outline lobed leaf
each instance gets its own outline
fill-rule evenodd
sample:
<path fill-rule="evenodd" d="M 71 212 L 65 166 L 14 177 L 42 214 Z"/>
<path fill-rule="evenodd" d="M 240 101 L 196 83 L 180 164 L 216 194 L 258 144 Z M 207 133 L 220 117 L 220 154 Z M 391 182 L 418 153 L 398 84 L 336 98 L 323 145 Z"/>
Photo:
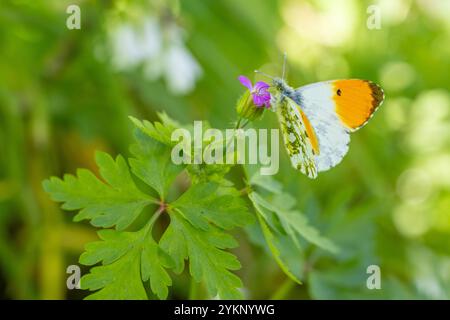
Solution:
<path fill-rule="evenodd" d="M 133 173 L 156 191 L 163 200 L 166 196 L 169 188 L 176 176 L 184 169 L 185 165 L 175 165 L 171 160 L 171 148 L 155 140 L 150 136 L 141 130 L 137 130 L 135 133 L 136 144 L 131 147 L 131 152 L 134 156 L 134 158 L 129 159 Z"/>
<path fill-rule="evenodd" d="M 139 300 L 147 299 L 147 295 L 142 282 L 140 274 L 139 250 L 135 249 L 128 252 L 122 257 L 111 264 L 91 268 L 90 273 L 81 278 L 80 283 L 82 289 L 96 290 L 101 289 L 86 298 L 87 299 L 97 299 L 120 300 L 128 299 Z"/>
<path fill-rule="evenodd" d="M 328 239 L 320 235 L 320 232 L 315 228 L 308 224 L 307 218 L 299 212 L 290 208 L 291 207 L 284 204 L 284 206 L 271 203 L 255 192 L 250 195 L 252 202 L 276 214 L 286 232 L 291 236 L 295 243 L 298 244 L 297 236 L 302 236 L 308 241 L 320 247 L 333 253 L 337 253 L 339 249 L 335 244 Z"/>
<path fill-rule="evenodd" d="M 166 198 L 169 189 L 175 178 L 186 166 L 174 165 L 171 159 L 171 149 L 168 139 L 176 124 L 165 115 L 161 115 L 162 123 L 153 124 L 132 119 L 138 128 L 135 132 L 136 143 L 131 149 L 133 156 L 129 161 L 131 170 L 135 175 L 158 193 L 160 201 L 140 191 L 134 181 L 127 163 L 121 155 L 114 160 L 105 153 L 98 153 L 96 159 L 102 181 L 89 170 L 79 169 L 76 176 L 66 175 L 63 180 L 53 177 L 43 183 L 45 189 L 55 201 L 65 202 L 61 208 L 69 210 L 80 210 L 74 220 L 90 219 L 94 226 L 106 228 L 115 226 L 116 230 L 100 230 L 98 234 L 101 240 L 86 244 L 86 250 L 80 257 L 80 263 L 92 267 L 89 273 L 81 278 L 81 288 L 96 291 L 87 299 L 147 299 L 147 294 L 143 282 L 149 282 L 151 291 L 161 299 L 165 299 L 172 281 L 166 269 L 179 273 L 184 270 L 184 260 L 189 259 L 189 272 L 197 282 L 203 281 L 212 297 L 217 296 L 229 299 L 241 297 L 242 282 L 232 271 L 241 268 L 237 257 L 225 250 L 237 246 L 236 240 L 225 232 L 235 227 L 244 226 L 253 220 L 240 194 L 223 176 L 229 168 L 213 167 L 205 169 L 199 168 L 200 176 L 191 171 L 193 185 L 175 201 L 167 204 L 167 211 L 170 215 L 170 224 L 163 234 L 159 244 L 152 238 L 151 232 L 154 222 L 158 216 L 154 216 L 142 229 L 134 232 L 124 231 L 138 216 L 146 205 L 151 203 L 158 204 Z"/>
<path fill-rule="evenodd" d="M 106 228 L 114 226 L 119 230 L 122 230 L 131 224 L 137 217 L 145 206 L 155 201 L 153 198 L 141 192 L 135 184 L 130 174 L 128 166 L 123 157 L 119 155 L 115 160 L 109 155 L 99 151 L 96 155 L 96 162 L 100 170 L 101 177 L 106 181 L 104 182 L 99 179 L 91 172 L 85 169 L 77 169 L 77 176 L 66 174 L 62 180 L 54 176 L 43 182 L 43 188 L 48 193 L 54 201 L 63 202 L 62 208 L 66 210 L 80 210 L 78 214 L 74 217 L 75 221 L 90 219 L 92 225 Z"/>
<path fill-rule="evenodd" d="M 175 129 L 181 127 L 178 123 L 170 118 L 164 113 L 159 113 L 158 115 L 162 122 L 158 122 L 152 123 L 146 120 L 141 121 L 135 118 L 130 116 L 129 118 L 138 129 L 150 137 L 159 142 L 163 144 L 168 146 L 172 146 L 176 143 L 171 140 L 172 133 Z"/>
<path fill-rule="evenodd" d="M 237 276 L 229 271 L 239 269 L 241 265 L 234 255 L 222 249 L 237 247 L 237 243 L 234 238 L 216 227 L 210 226 L 208 231 L 197 229 L 192 225 L 178 212 L 171 212 L 171 223 L 162 237 L 160 243 L 161 247 L 174 259 L 177 272 L 182 272 L 185 259 L 189 259 L 190 266 L 189 270 L 191 275 L 197 282 L 204 281 L 205 284 L 211 297 L 218 295 L 223 299 L 234 299 L 241 298 L 242 295 L 238 288 L 242 287 L 242 282 Z"/>
<path fill-rule="evenodd" d="M 216 183 L 200 183 L 191 187 L 174 202 L 170 205 L 180 210 L 186 219 L 190 221 L 196 228 L 207 230 L 210 222 L 223 229 L 228 230 L 236 227 L 243 226 L 252 222 L 253 218 L 250 214 L 244 201 L 238 196 L 230 194 L 234 188 L 220 188 Z M 218 193 L 225 190 L 229 193 L 219 194 Z"/>
<path fill-rule="evenodd" d="M 266 222 L 264 216 L 264 210 L 260 206 L 254 199 L 254 192 L 249 195 L 250 200 L 253 202 L 257 215 L 258 221 L 261 227 L 264 237 L 269 248 L 275 260 L 285 274 L 294 281 L 299 284 L 301 284 L 301 281 L 294 274 L 290 269 L 288 265 L 284 261 L 281 256 L 280 250 L 278 249 L 275 236 Z"/>
<path fill-rule="evenodd" d="M 168 294 L 168 287 L 173 283 L 166 269 L 174 266 L 171 257 L 158 246 L 149 233 L 151 229 L 146 227 L 136 232 L 120 232 L 112 230 L 103 230 L 98 232 L 102 241 L 93 242 L 86 245 L 86 251 L 80 256 L 80 263 L 86 265 L 93 265 L 102 261 L 102 266 L 93 267 L 87 275 L 83 276 L 80 282 L 83 289 L 100 290 L 87 297 L 90 299 L 147 299 L 147 295 L 143 286 L 142 282 L 149 281 L 151 290 L 161 299 L 165 299 Z"/>

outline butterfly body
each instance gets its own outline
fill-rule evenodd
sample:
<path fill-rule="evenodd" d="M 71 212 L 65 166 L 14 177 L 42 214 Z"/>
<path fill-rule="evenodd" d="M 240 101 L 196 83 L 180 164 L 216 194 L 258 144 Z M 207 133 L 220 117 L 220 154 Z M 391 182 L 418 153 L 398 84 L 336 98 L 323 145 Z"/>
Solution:
<path fill-rule="evenodd" d="M 344 80 L 335 80 L 315 83 L 295 89 L 291 87 L 281 78 L 274 78 L 272 85 L 275 91 L 271 98 L 271 105 L 278 117 L 283 138 L 292 166 L 311 178 L 316 178 L 319 172 L 328 170 L 338 164 L 349 150 L 350 134 L 365 125 L 372 116 L 375 110 L 380 106 L 384 99 L 383 91 L 379 86 L 369 81 L 356 79 Z"/>

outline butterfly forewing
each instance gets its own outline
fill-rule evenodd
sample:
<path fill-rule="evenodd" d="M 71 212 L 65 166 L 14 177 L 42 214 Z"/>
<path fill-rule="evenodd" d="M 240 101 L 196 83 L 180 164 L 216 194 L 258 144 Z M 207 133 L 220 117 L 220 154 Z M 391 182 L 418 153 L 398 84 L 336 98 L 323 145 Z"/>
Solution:
<path fill-rule="evenodd" d="M 290 92 L 289 96 L 298 103 L 308 119 L 316 134 L 319 144 L 320 154 L 315 154 L 318 172 L 327 170 L 337 165 L 343 158 L 347 152 L 350 139 L 349 133 L 355 131 L 366 124 L 376 110 L 384 100 L 384 95 L 382 89 L 377 85 L 369 81 L 354 79 L 347 80 L 335 80 L 315 83 L 301 87 L 294 91 Z"/>
<path fill-rule="evenodd" d="M 307 129 L 298 108 L 298 105 L 293 100 L 288 97 L 280 95 L 277 103 L 276 110 L 278 117 L 283 138 L 292 166 L 306 175 L 311 178 L 317 178 L 317 170 L 314 157 L 314 153 L 312 145 L 307 133 Z"/>

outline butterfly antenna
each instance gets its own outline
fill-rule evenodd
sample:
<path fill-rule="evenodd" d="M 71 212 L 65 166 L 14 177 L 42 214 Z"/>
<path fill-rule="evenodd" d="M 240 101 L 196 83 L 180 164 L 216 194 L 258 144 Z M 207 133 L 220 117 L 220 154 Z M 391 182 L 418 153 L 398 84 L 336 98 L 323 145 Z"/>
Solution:
<path fill-rule="evenodd" d="M 287 54 L 285 51 L 283 54 L 283 62 L 282 75 L 282 79 L 283 81 L 285 77 L 286 67 L 287 58 Z"/>
<path fill-rule="evenodd" d="M 274 80 L 274 77 L 267 74 L 263 72 L 258 70 L 254 70 L 254 72 L 262 75 L 269 78 L 270 79 Z"/>

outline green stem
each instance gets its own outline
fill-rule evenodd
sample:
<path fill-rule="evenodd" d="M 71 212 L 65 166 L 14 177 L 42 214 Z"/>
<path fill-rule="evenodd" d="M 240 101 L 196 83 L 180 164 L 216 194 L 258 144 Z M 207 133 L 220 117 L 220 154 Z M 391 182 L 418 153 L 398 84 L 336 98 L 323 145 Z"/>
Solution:
<path fill-rule="evenodd" d="M 246 126 L 250 123 L 250 121 L 246 119 L 243 121 L 242 122 L 243 118 L 241 116 L 236 123 L 234 130 L 235 128 L 235 130 L 244 128 Z"/>
<path fill-rule="evenodd" d="M 149 223 L 151 225 L 153 225 L 158 218 L 164 210 L 164 208 L 159 208 L 154 214 L 150 220 Z"/>
<path fill-rule="evenodd" d="M 237 122 L 235 128 L 235 129 L 239 129 L 240 127 L 240 125 L 242 118 L 240 117 Z"/>
<path fill-rule="evenodd" d="M 191 275 L 190 282 L 190 286 L 188 300 L 195 300 L 199 299 L 199 288 L 200 284 L 196 282 L 192 276 Z"/>
<path fill-rule="evenodd" d="M 278 288 L 275 292 L 270 298 L 270 300 L 281 300 L 285 299 L 292 289 L 295 287 L 296 283 L 289 278 L 286 278 L 286 279 Z"/>
<path fill-rule="evenodd" d="M 242 126 L 240 128 L 242 129 L 246 127 L 250 122 L 249 120 L 246 120 Z"/>
<path fill-rule="evenodd" d="M 160 204 L 161 202 L 161 201 L 153 197 L 149 196 L 147 197 L 149 197 L 148 201 L 150 202 L 148 203 L 156 204 Z"/>
<path fill-rule="evenodd" d="M 145 233 L 145 235 L 149 235 L 151 232 L 153 226 L 156 221 L 164 210 L 165 210 L 164 207 L 160 207 L 153 215 L 145 227 L 146 228 Z"/>
<path fill-rule="evenodd" d="M 245 180 L 246 186 L 240 190 L 239 191 L 240 195 L 245 196 L 243 195 L 247 195 L 252 191 L 251 188 Z"/>

